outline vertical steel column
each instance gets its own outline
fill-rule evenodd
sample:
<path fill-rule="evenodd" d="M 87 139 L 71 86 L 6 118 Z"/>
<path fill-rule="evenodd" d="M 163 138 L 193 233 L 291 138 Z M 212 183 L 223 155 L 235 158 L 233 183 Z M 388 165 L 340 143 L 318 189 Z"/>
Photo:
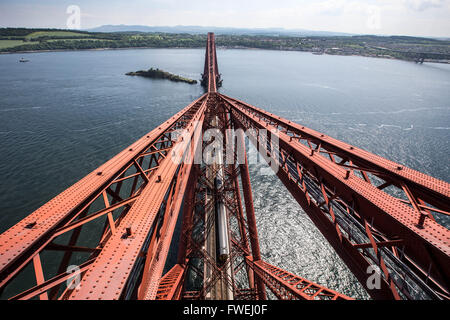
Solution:
<path fill-rule="evenodd" d="M 195 200 L 195 190 L 196 188 L 199 170 L 200 170 L 197 164 L 194 164 L 192 170 L 191 175 L 189 178 L 187 186 L 188 191 L 185 197 L 183 205 L 182 226 L 179 243 L 178 252 L 177 263 L 181 265 L 185 265 L 187 256 L 188 244 L 191 230 L 193 229 L 193 212 Z"/>
<path fill-rule="evenodd" d="M 243 154 L 244 163 L 240 165 L 241 176 L 246 213 L 250 239 L 251 249 L 252 249 L 253 261 L 257 261 L 261 260 L 261 257 L 255 216 L 253 202 L 251 187 L 250 177 L 249 173 L 248 166 L 247 156 L 245 148 L 245 140 L 244 135 L 239 135 L 240 143 L 242 144 Z M 258 292 L 258 296 L 260 300 L 267 300 L 264 283 L 261 278 L 257 275 L 255 280 Z"/>

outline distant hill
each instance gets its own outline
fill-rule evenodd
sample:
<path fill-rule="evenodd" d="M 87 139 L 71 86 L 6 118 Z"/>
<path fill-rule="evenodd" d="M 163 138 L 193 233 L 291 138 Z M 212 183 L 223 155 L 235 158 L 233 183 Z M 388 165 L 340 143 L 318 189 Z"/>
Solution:
<path fill-rule="evenodd" d="M 419 62 L 437 62 L 450 63 L 450 41 L 404 36 L 386 36 L 364 35 L 343 36 L 339 34 L 316 32 L 309 35 L 303 30 L 265 29 L 245 29 L 193 27 L 153 27 L 131 26 L 111 26 L 102 32 L 92 32 L 74 30 L 10 28 L 0 28 L 0 53 L 7 52 L 27 52 L 57 50 L 114 49 L 121 48 L 204 48 L 207 30 L 217 32 L 216 43 L 220 48 L 244 48 L 299 51 L 312 52 L 317 54 L 352 55 L 398 59 Z"/>
<path fill-rule="evenodd" d="M 351 36 L 354 34 L 343 33 L 337 32 L 317 31 L 298 29 L 268 28 L 235 28 L 213 27 L 191 26 L 154 26 L 132 25 L 104 25 L 102 26 L 84 30 L 91 32 L 146 32 L 171 33 L 204 34 L 208 32 L 213 32 L 217 34 L 238 35 L 257 35 L 280 36 Z"/>

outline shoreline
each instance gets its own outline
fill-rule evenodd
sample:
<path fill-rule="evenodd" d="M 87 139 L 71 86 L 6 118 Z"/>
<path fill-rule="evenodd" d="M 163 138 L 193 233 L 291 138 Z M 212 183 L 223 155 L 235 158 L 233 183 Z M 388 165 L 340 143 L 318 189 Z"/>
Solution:
<path fill-rule="evenodd" d="M 201 49 L 204 47 L 126 47 L 122 48 L 102 48 L 80 49 L 61 49 L 39 50 L 32 50 L 9 52 L 0 52 L 0 55 L 5 54 L 25 54 L 57 52 L 72 52 L 95 51 L 124 50 L 143 49 Z M 267 49 L 261 48 L 239 47 L 233 47 L 219 46 L 216 48 L 221 49 L 230 50 L 234 49 L 243 50 L 254 50 L 275 51 L 296 52 L 300 52 L 309 53 L 313 54 L 315 51 L 298 50 L 290 49 Z M 337 56 L 345 56 L 349 57 L 354 56 L 359 57 L 374 58 L 400 61 L 415 62 L 411 60 L 401 59 L 393 57 L 388 57 L 367 55 L 353 54 L 332 54 L 324 53 L 320 55 Z M 429 61 L 425 60 L 424 63 L 450 64 L 450 60 L 440 60 Z"/>

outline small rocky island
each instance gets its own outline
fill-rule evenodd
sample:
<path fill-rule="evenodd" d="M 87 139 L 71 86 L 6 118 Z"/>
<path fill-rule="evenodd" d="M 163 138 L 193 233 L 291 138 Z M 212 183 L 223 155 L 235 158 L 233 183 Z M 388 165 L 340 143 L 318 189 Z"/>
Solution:
<path fill-rule="evenodd" d="M 126 75 L 133 76 L 139 76 L 158 79 L 167 79 L 171 81 L 178 82 L 183 82 L 191 84 L 197 84 L 197 80 L 194 80 L 182 77 L 178 75 L 175 75 L 165 71 L 158 69 L 150 68 L 152 69 L 150 69 L 146 71 L 142 70 L 134 72 L 130 72 L 126 73 Z"/>

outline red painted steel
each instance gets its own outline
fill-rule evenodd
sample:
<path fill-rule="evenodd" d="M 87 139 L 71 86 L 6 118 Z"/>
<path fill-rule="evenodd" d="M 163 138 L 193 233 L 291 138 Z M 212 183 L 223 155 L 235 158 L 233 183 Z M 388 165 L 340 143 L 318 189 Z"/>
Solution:
<path fill-rule="evenodd" d="M 151 300 L 155 299 L 156 295 L 157 285 L 162 274 L 172 239 L 178 214 L 182 205 L 183 197 L 189 187 L 191 182 L 189 178 L 192 174 L 194 164 L 190 161 L 186 161 L 181 166 L 175 175 L 177 182 L 174 192 L 170 194 L 166 204 L 166 213 L 164 221 L 169 221 L 160 228 L 159 233 L 160 233 L 158 246 L 151 244 L 147 252 L 146 264 L 143 271 L 143 277 L 140 287 L 140 292 L 138 298 L 142 299 Z M 191 139 L 186 147 L 179 150 L 180 156 L 186 154 L 189 156 L 196 154 L 197 150 L 201 147 L 202 129 L 204 118 L 204 113 L 206 106 L 206 100 L 202 105 L 198 112 L 198 117 L 194 117 L 193 126 L 187 129 L 191 135 Z M 153 246 L 156 251 L 152 252 L 150 250 Z M 166 173 L 163 177 L 167 177 Z"/>
<path fill-rule="evenodd" d="M 156 300 L 173 300 L 178 299 L 181 293 L 182 287 L 182 281 L 185 275 L 185 266 L 177 264 L 162 277 L 159 283 L 158 292 L 157 290 Z"/>
<path fill-rule="evenodd" d="M 205 57 L 205 63 L 203 77 L 203 83 L 207 88 L 209 92 L 217 92 L 217 89 L 220 84 L 220 77 L 218 69 L 217 59 L 216 52 L 215 37 L 214 33 L 208 33 L 207 38 L 207 45 Z"/>
<path fill-rule="evenodd" d="M 73 251 L 81 251 L 75 245 L 82 227 L 115 210 L 125 208 L 122 214 L 115 222 L 116 228 L 126 215 L 134 202 L 140 197 L 142 189 L 149 183 L 141 177 L 149 178 L 154 176 L 154 172 L 160 170 L 160 164 L 174 144 L 167 142 L 167 136 L 177 129 L 187 126 L 189 122 L 197 112 L 201 104 L 205 101 L 206 95 L 204 95 L 157 128 L 136 142 L 112 159 L 21 221 L 0 236 L 0 287 L 3 287 L 16 276 L 32 261 L 34 257 L 44 250 L 62 250 L 66 252 L 58 273 L 65 273 L 68 263 Z M 105 190 L 114 199 L 111 205 L 105 204 L 105 208 L 88 214 L 89 207 L 99 198 L 103 202 Z M 96 248 L 87 248 L 96 256 L 104 247 L 110 237 L 117 233 L 111 234 L 111 227 L 106 227 Z M 54 241 L 68 232 L 74 232 L 67 248 L 55 246 Z M 133 185 L 127 186 L 133 190 L 126 200 L 118 194 L 119 187 L 127 181 L 133 181 Z M 145 156 L 150 167 L 144 172 L 130 173 L 131 169 L 135 167 L 137 161 L 142 163 Z M 138 189 L 138 179 L 142 180 Z M 115 186 L 115 192 L 112 187 Z"/>
<path fill-rule="evenodd" d="M 235 299 L 266 299 L 267 288 L 279 299 L 351 299 L 346 296 L 266 263 L 260 250 L 248 165 L 245 150 L 243 163 L 227 164 L 225 152 L 222 163 L 211 165 L 187 161 L 179 163 L 172 160 L 175 155 L 193 158 L 197 151 L 205 152 L 206 144 L 202 142 L 204 131 L 215 128 L 224 134 L 227 129 L 243 129 L 262 155 L 270 156 L 278 177 L 372 297 L 379 299 L 410 299 L 420 297 L 449 300 L 450 257 L 449 230 L 436 222 L 433 215 L 450 213 L 450 188 L 449 184 L 297 124 L 244 102 L 218 93 L 221 82 L 218 66 L 214 33 L 208 33 L 202 84 L 207 88 L 207 93 L 58 196 L 0 235 L 0 292 L 22 276 L 29 265 L 33 268 L 35 281 L 24 291 L 11 294 L 12 299 L 141 299 L 154 300 L 222 298 L 231 296 Z M 216 224 L 214 214 L 217 200 L 223 204 L 227 213 L 230 253 L 223 262 L 204 245 L 214 246 Z M 177 263 L 163 275 L 174 237 L 174 229 L 182 211 Z M 54 252 L 61 252 L 57 273 L 45 279 L 47 264 L 43 257 Z M 379 289 L 368 286 L 369 268 L 378 267 L 381 280 Z M 82 253 L 88 255 L 73 273 L 65 272 L 71 261 Z M 85 231 L 96 238 L 88 247 L 80 243 Z M 199 287 L 192 286 L 186 279 L 195 275 L 203 280 Z M 224 185 L 216 190 L 214 180 L 220 171 Z M 63 287 L 64 282 L 75 284 L 74 275 L 82 280 L 77 287 Z M 237 147 L 232 150 L 233 159 L 239 159 Z M 236 140 L 241 148 L 244 143 L 242 135 Z M 268 130 L 267 136 L 251 129 Z M 186 129 L 186 135 L 179 136 L 179 129 Z M 223 147 L 234 138 L 227 136 Z"/>
<path fill-rule="evenodd" d="M 433 279 L 443 295 L 448 295 L 448 284 L 450 259 L 449 255 L 450 249 L 448 245 L 449 234 L 448 229 L 431 220 L 423 227 L 416 226 L 420 215 L 414 208 L 403 203 L 355 175 L 349 175 L 346 169 L 318 154 L 311 152 L 310 148 L 300 143 L 286 132 L 278 131 L 279 142 L 278 150 L 273 150 L 281 155 L 281 159 L 277 161 L 278 175 L 294 196 L 301 193 L 306 197 L 307 205 L 301 205 L 309 215 L 317 215 L 317 211 L 328 220 L 329 228 L 324 226 L 321 230 L 329 240 L 333 232 L 338 239 L 334 248 L 339 246 L 339 242 L 348 241 L 347 245 L 352 245 L 348 235 L 344 234 L 342 227 L 334 215 L 334 208 L 331 204 L 331 200 L 339 199 L 339 205 L 345 205 L 349 212 L 348 216 L 354 219 L 360 220 L 363 225 L 369 221 L 378 234 L 389 239 L 401 238 L 404 247 L 403 254 L 410 259 L 423 270 L 428 270 L 428 274 L 422 278 Z M 229 105 L 231 113 L 240 126 L 247 128 L 277 130 L 274 126 L 246 108 L 232 100 L 224 98 Z M 312 182 L 317 183 L 317 190 L 322 193 L 321 202 L 314 203 L 303 181 L 303 175 L 310 175 Z M 363 256 L 368 253 L 364 251 L 348 250 L 341 244 L 339 250 L 344 251 L 352 256 L 353 262 L 348 262 L 354 272 L 359 273 L 354 269 L 363 267 L 359 255 Z M 254 138 L 261 147 L 267 145 L 269 141 L 262 141 L 259 136 Z M 360 271 L 360 280 L 367 279 L 367 273 Z M 390 277 L 382 262 L 378 261 L 386 276 Z M 397 290 L 392 288 L 393 297 L 398 297 Z M 376 253 L 376 247 L 372 246 Z"/>
<path fill-rule="evenodd" d="M 361 149 L 333 138 L 309 128 L 305 127 L 239 100 L 222 95 L 229 102 L 233 102 L 261 119 L 261 120 L 270 124 L 292 137 L 294 141 L 302 142 L 307 141 L 315 145 L 309 145 L 317 154 L 324 153 L 332 159 L 337 156 L 348 161 L 345 162 L 352 162 L 353 166 L 345 166 L 350 170 L 359 170 L 369 172 L 381 177 L 385 178 L 393 184 L 400 186 L 405 185 L 413 191 L 415 197 L 421 198 L 435 208 L 441 208 L 447 215 L 450 210 L 450 184 L 446 182 L 432 177 Z"/>
<path fill-rule="evenodd" d="M 117 229 L 122 231 L 115 233 L 107 243 L 91 267 L 83 277 L 80 284 L 80 288 L 71 293 L 70 299 L 119 299 L 134 268 L 137 259 L 144 249 L 148 258 L 156 262 L 157 266 L 145 263 L 144 268 L 143 288 L 139 295 L 140 299 L 155 297 L 159 278 L 155 280 L 154 276 L 161 275 L 177 216 L 186 185 L 182 178 L 189 175 L 190 165 L 182 165 L 181 170 L 177 163 L 173 161 L 171 157 L 167 157 L 162 163 L 128 213 Z M 203 101 L 201 106 L 192 119 L 187 129 L 193 141 L 189 148 L 196 148 L 207 102 Z M 163 225 L 158 226 L 165 231 L 158 236 L 154 223 L 158 222 L 156 218 L 167 195 L 174 201 L 173 206 L 166 204 L 166 209 L 162 217 Z M 144 247 L 151 231 L 156 235 L 152 237 L 148 248 Z M 128 238 L 123 236 L 126 228 L 131 228 L 132 233 Z M 170 232 L 164 228 L 166 222 L 170 224 Z M 182 143 L 181 136 L 176 143 Z M 168 195 L 169 190 L 175 193 Z M 187 150 L 183 149 L 179 151 L 183 153 Z M 92 283 L 96 283 L 96 287 L 92 287 Z"/>
<path fill-rule="evenodd" d="M 252 266 L 253 270 L 263 279 L 264 283 L 268 286 L 278 299 L 285 300 L 293 300 L 297 299 L 304 300 L 353 300 L 353 299 L 337 292 L 303 278 L 295 275 L 282 269 L 269 264 L 263 260 L 255 261 L 248 257 L 247 260 L 248 264 Z"/>
<path fill-rule="evenodd" d="M 258 234 L 257 230 L 255 214 L 253 203 L 253 197 L 252 199 L 250 176 L 248 166 L 247 157 L 244 149 L 244 163 L 240 165 L 242 183 L 245 205 L 246 209 L 247 221 L 251 246 L 251 249 L 254 261 L 260 261 L 261 257 Z M 258 295 L 260 300 L 266 300 L 267 298 L 262 278 L 260 276 L 256 276 L 256 282 Z M 241 135 L 240 139 L 240 144 L 243 145 L 245 144 L 244 137 L 245 136 Z"/>

